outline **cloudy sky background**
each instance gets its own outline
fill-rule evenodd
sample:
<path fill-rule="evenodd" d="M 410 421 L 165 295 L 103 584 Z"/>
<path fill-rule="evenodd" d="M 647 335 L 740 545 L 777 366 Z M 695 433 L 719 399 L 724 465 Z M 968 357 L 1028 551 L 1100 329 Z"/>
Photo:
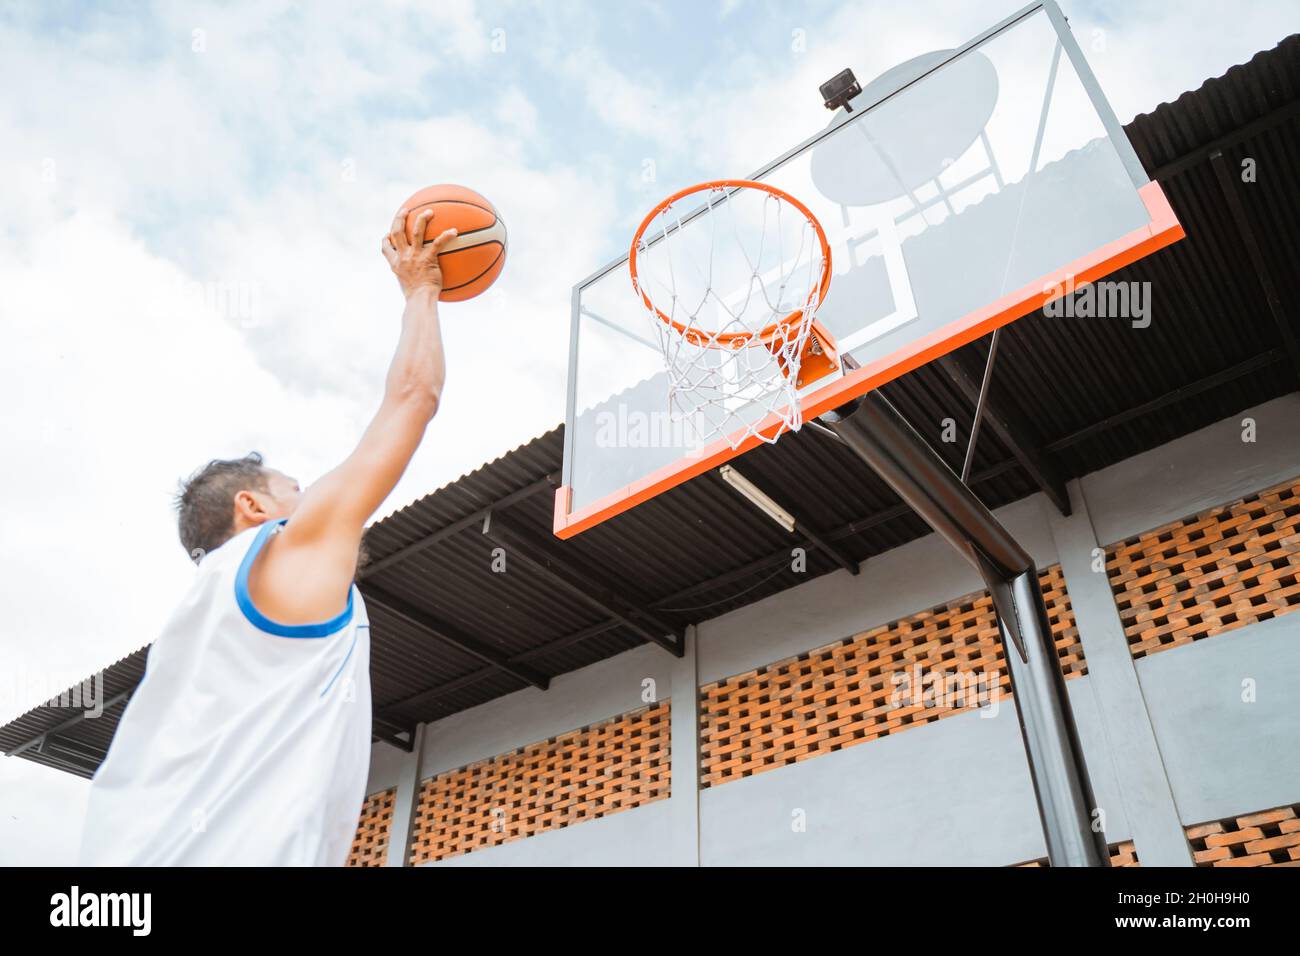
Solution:
<path fill-rule="evenodd" d="M 260 449 L 271 463 L 308 483 L 346 455 L 378 403 L 402 301 L 377 245 L 395 209 L 414 189 L 440 180 L 473 186 L 499 206 L 511 233 L 508 266 L 489 296 L 443 309 L 450 375 L 442 409 L 407 475 L 380 512 L 385 515 L 556 425 L 563 417 L 570 286 L 621 251 L 642 213 L 660 197 L 695 180 L 746 174 L 826 124 L 816 85 L 847 65 L 864 81 L 908 57 L 962 43 L 1021 4 L 924 0 L 914 4 L 740 0 L 515 3 L 460 0 L 295 5 L 265 0 L 252 4 L 9 3 L 0 16 L 0 440 L 8 466 L 0 474 L 0 580 L 7 612 L 0 633 L 0 724 L 152 640 L 193 573 L 176 539 L 170 499 L 178 479 L 209 458 Z M 1122 122 L 1273 46 L 1296 26 L 1293 0 L 1174 3 L 1065 0 L 1061 5 Z M 87 782 L 16 759 L 0 759 L 0 864 L 74 861 Z"/>

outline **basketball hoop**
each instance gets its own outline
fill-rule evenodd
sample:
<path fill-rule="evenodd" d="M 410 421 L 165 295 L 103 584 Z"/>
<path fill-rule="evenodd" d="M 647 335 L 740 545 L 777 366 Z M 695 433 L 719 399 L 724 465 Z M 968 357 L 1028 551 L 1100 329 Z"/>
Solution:
<path fill-rule="evenodd" d="M 756 181 L 719 179 L 677 191 L 654 207 L 636 230 L 628 257 L 633 286 L 652 316 L 668 374 L 668 409 L 673 419 L 688 424 L 702 443 L 723 437 L 735 448 L 752 435 L 768 442 L 803 425 L 798 392 L 841 367 L 834 341 L 815 318 L 831 282 L 831 251 L 822 226 L 803 203 L 777 187 Z M 683 211 L 687 199 L 701 200 Z"/>

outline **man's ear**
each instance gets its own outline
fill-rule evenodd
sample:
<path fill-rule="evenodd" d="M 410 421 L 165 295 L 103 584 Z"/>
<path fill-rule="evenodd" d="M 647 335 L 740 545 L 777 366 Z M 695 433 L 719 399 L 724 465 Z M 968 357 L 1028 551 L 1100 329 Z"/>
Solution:
<path fill-rule="evenodd" d="M 246 490 L 240 490 L 236 495 L 234 502 L 236 519 L 242 519 L 245 524 L 252 525 L 261 524 L 267 519 L 268 515 L 259 496 L 253 492 Z"/>

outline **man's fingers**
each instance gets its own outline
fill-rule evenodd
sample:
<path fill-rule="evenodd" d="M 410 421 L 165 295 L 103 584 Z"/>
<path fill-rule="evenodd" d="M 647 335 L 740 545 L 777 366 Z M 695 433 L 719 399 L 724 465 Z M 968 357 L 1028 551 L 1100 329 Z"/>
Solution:
<path fill-rule="evenodd" d="M 391 266 L 395 266 L 398 260 L 398 255 L 395 247 L 393 244 L 391 236 L 385 235 L 381 242 L 381 251 L 385 258 Z"/>
<path fill-rule="evenodd" d="M 403 208 L 398 211 L 393 220 L 388 238 L 396 250 L 400 251 L 410 245 L 406 231 L 407 208 Z"/>
<path fill-rule="evenodd" d="M 412 233 L 415 238 L 411 246 L 416 250 L 421 249 L 425 244 L 425 238 L 430 220 L 433 218 L 434 211 L 431 207 L 420 212 L 414 220 Z"/>
<path fill-rule="evenodd" d="M 455 227 L 445 230 L 433 241 L 432 246 L 433 252 L 436 254 L 440 253 L 445 245 L 458 235 L 458 231 Z"/>

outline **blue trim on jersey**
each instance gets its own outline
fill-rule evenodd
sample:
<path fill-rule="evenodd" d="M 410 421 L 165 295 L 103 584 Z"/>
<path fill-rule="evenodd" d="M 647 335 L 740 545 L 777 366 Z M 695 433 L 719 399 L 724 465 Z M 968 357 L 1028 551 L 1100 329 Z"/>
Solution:
<path fill-rule="evenodd" d="M 361 629 L 369 629 L 369 624 L 359 624 L 354 630 L 352 642 L 344 659 L 338 669 L 322 691 L 318 696 L 323 697 L 327 694 L 338 678 L 343 672 L 355 649 L 359 638 L 359 633 Z"/>
<path fill-rule="evenodd" d="M 349 587 L 347 605 L 343 612 L 331 619 L 317 624 L 287 625 L 270 620 L 257 609 L 248 590 L 248 579 L 252 563 L 273 532 L 285 523 L 286 519 L 264 522 L 244 557 L 237 573 L 235 583 L 235 596 L 237 604 L 248 621 L 260 630 L 278 636 L 292 638 L 318 638 L 330 636 L 348 625 L 353 617 L 353 588 Z"/>

